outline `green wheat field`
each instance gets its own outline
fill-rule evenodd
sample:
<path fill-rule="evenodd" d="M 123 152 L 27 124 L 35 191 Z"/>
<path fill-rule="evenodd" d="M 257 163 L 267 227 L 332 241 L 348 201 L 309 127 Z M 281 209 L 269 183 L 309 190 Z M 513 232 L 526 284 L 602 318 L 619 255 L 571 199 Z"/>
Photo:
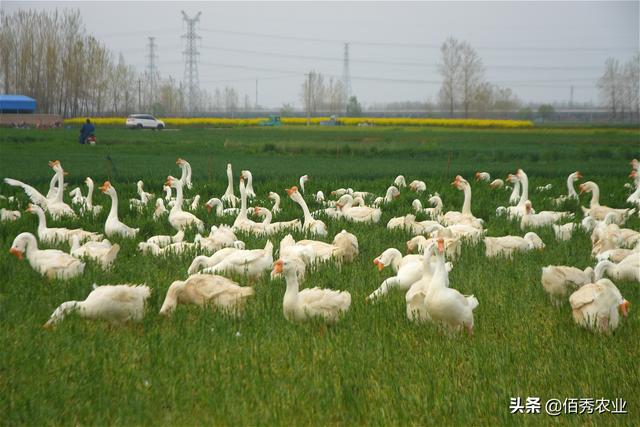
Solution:
<path fill-rule="evenodd" d="M 68 281 L 46 280 L 8 252 L 17 234 L 36 231 L 37 217 L 24 211 L 28 200 L 22 191 L 0 183 L 1 195 L 16 196 L 17 202 L 0 201 L 0 207 L 22 210 L 21 219 L 0 226 L 0 425 L 273 425 L 294 426 L 317 425 L 640 425 L 640 308 L 640 286 L 634 282 L 615 283 L 632 306 L 629 315 L 611 337 L 597 335 L 574 325 L 569 304 L 555 308 L 539 284 L 542 265 L 595 266 L 588 234 L 578 231 L 569 242 L 556 242 L 551 227 L 538 231 L 547 248 L 514 256 L 512 260 L 484 258 L 484 245 L 465 246 L 450 275 L 451 288 L 477 296 L 474 337 L 442 335 L 432 324 L 416 325 L 405 319 L 404 293 L 397 291 L 375 304 L 365 304 L 365 297 L 393 272 L 379 273 L 371 261 L 389 246 L 405 252 L 410 233 L 385 229 L 388 219 L 409 213 L 416 194 L 404 189 L 400 198 L 384 208 L 380 225 L 367 225 L 326 219 L 330 239 L 344 228 L 359 239 L 360 254 L 355 262 L 339 268 L 327 264 L 311 272 L 304 284 L 350 291 L 353 301 L 350 310 L 336 326 L 289 324 L 282 315 L 283 280 L 270 281 L 267 272 L 255 285 L 256 294 L 240 320 L 209 310 L 180 305 L 171 319 L 158 314 L 170 282 L 183 279 L 195 252 L 161 258 L 138 253 L 136 243 L 156 234 L 175 234 L 167 220 L 152 221 L 152 203 L 142 215 L 129 210 L 127 200 L 136 196 L 135 181 L 144 179 L 145 189 L 160 197 L 166 175 L 181 176 L 175 158 L 182 157 L 192 164 L 194 188 L 184 196 L 202 195 L 202 202 L 195 214 L 209 226 L 234 221 L 207 213 L 203 203 L 211 197 L 220 197 L 227 186 L 225 165 L 232 162 L 235 180 L 243 169 L 251 170 L 257 198 L 251 205 L 270 207 L 269 190 L 281 194 L 283 212 L 273 220 L 302 218 L 302 211 L 287 197 L 284 189 L 296 184 L 303 173 L 310 176 L 305 197 L 312 211 L 321 207 L 309 195 L 349 187 L 382 195 L 398 174 L 427 182 L 427 192 L 418 197 L 426 207 L 429 193 L 440 192 L 446 210 L 461 210 L 463 195 L 449 184 L 458 173 L 471 182 L 473 214 L 484 219 L 488 236 L 522 235 L 519 225 L 495 216 L 496 206 L 507 205 L 510 192 L 472 181 L 474 171 L 485 170 L 500 179 L 522 167 L 530 177 L 530 198 L 537 210 L 553 209 L 550 198 L 566 193 L 566 175 L 576 170 L 600 185 L 602 205 L 625 207 L 630 160 L 640 154 L 639 129 L 592 128 L 536 128 L 523 130 L 414 128 L 314 128 L 286 127 L 229 129 L 184 128 L 159 132 L 98 127 L 96 147 L 77 145 L 77 129 L 38 130 L 0 129 L 0 177 L 17 178 L 45 191 L 53 174 L 46 161 L 60 159 L 71 191 L 89 176 L 99 185 L 108 178 L 120 196 L 120 220 L 141 230 L 136 240 L 109 239 L 122 247 L 112 270 L 105 272 L 89 261 L 83 276 Z M 142 323 L 116 327 L 71 316 L 51 331 L 41 327 L 60 302 L 85 299 L 93 284 L 144 283 L 153 288 Z M 510 414 L 509 403 L 512 397 L 540 397 L 542 402 L 555 398 L 624 398 L 627 402 L 627 415 L 600 414 L 582 415 Z M 49 226 L 102 231 L 111 199 L 95 190 L 93 203 L 106 206 L 100 216 L 47 222 Z M 239 234 L 248 249 L 262 248 L 268 238 Z M 575 202 L 562 206 L 582 220 L 582 212 Z M 625 226 L 640 230 L 640 218 L 634 216 Z M 535 186 L 554 184 L 550 192 L 537 193 Z M 286 231 L 271 237 L 276 249 Z M 587 194 L 579 202 L 588 205 Z"/>

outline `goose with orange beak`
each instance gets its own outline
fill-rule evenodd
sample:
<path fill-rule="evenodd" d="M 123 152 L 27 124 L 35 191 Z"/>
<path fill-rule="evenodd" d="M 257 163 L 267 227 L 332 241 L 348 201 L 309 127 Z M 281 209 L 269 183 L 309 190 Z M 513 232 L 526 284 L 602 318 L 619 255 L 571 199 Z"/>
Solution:
<path fill-rule="evenodd" d="M 490 182 L 491 178 L 489 173 L 487 172 L 479 172 L 479 171 L 475 173 L 475 180 L 478 181 Z"/>
<path fill-rule="evenodd" d="M 389 248 L 382 253 L 379 257 L 375 258 L 373 262 L 381 273 L 388 264 L 396 272 L 395 276 L 385 279 L 379 287 L 367 297 L 367 301 L 374 300 L 385 295 L 391 290 L 396 288 L 407 291 L 412 285 L 423 277 L 424 271 L 424 267 L 422 261 L 423 256 L 419 255 L 408 255 L 403 258 L 400 252 L 394 248 Z"/>
<path fill-rule="evenodd" d="M 185 160 L 181 158 L 176 159 L 176 164 L 180 167 L 181 171 L 181 175 L 180 180 L 183 184 L 183 188 L 192 189 L 192 172 L 191 165 Z"/>
<path fill-rule="evenodd" d="M 349 310 L 351 303 L 351 296 L 349 292 L 345 291 L 338 291 L 330 289 L 322 289 L 317 287 L 304 289 L 300 291 L 295 263 L 285 257 L 278 260 L 273 264 L 273 275 L 281 274 L 284 276 L 287 288 L 283 298 L 283 312 L 285 319 L 291 322 L 299 323 L 319 318 L 329 324 L 336 324 L 345 312 Z"/>
<path fill-rule="evenodd" d="M 450 287 L 449 279 L 445 264 L 444 255 L 444 239 L 440 238 L 437 241 L 435 269 L 425 297 L 426 310 L 431 321 L 443 326 L 451 331 L 455 331 L 466 330 L 469 335 L 473 335 L 474 320 L 473 311 L 478 307 L 479 302 L 473 295 L 467 296 Z"/>
<path fill-rule="evenodd" d="M 580 326 L 604 334 L 611 334 L 619 325 L 620 320 L 619 311 L 626 317 L 628 313 L 630 302 L 623 298 L 618 288 L 608 279 L 600 279 L 595 282 L 583 286 L 572 294 L 569 299 L 572 309 L 574 321 Z"/>
<path fill-rule="evenodd" d="M 50 279 L 58 279 L 65 280 L 82 275 L 85 267 L 85 263 L 60 250 L 53 249 L 39 250 L 35 236 L 30 233 L 26 232 L 18 235 L 14 240 L 9 252 L 20 260 L 24 259 L 25 255 L 31 267 L 40 274 Z"/>
<path fill-rule="evenodd" d="M 304 216 L 303 225 L 303 230 L 312 234 L 325 237 L 328 235 L 327 226 L 323 221 L 313 218 L 305 201 L 299 192 L 297 187 L 295 186 L 285 190 L 289 197 L 300 206 L 303 211 Z"/>
<path fill-rule="evenodd" d="M 132 228 L 121 222 L 118 215 L 118 198 L 116 190 L 110 183 L 109 181 L 105 181 L 99 189 L 101 192 L 107 195 L 111 198 L 111 207 L 105 225 L 105 233 L 108 237 L 117 236 L 128 238 L 134 238 L 139 231 L 139 228 Z"/>
<path fill-rule="evenodd" d="M 591 192 L 592 195 L 589 209 L 582 207 L 583 212 L 596 220 L 604 220 L 610 212 L 612 215 L 612 219 L 615 224 L 622 225 L 626 221 L 628 217 L 634 213 L 636 209 L 621 209 L 608 207 L 600 204 L 599 199 L 600 192 L 599 187 L 594 181 L 589 181 L 580 185 L 580 194 Z"/>
<path fill-rule="evenodd" d="M 461 224 L 465 224 L 479 229 L 483 229 L 482 221 L 474 216 L 471 210 L 471 188 L 468 182 L 458 174 L 450 185 L 464 192 L 464 200 L 461 212 L 455 211 L 450 211 L 445 213 L 441 221 L 446 225 Z"/>
<path fill-rule="evenodd" d="M 182 181 L 179 180 L 169 175 L 165 184 L 176 189 L 176 202 L 170 211 L 168 216 L 169 222 L 173 228 L 178 231 L 194 225 L 200 233 L 204 231 L 204 222 L 191 213 L 182 210 L 183 198 Z"/>
<path fill-rule="evenodd" d="M 47 210 L 55 220 L 64 217 L 71 217 L 75 218 L 77 216 L 71 207 L 63 201 L 64 191 L 64 172 L 60 163 L 57 159 L 49 162 L 49 166 L 55 171 L 58 181 L 57 185 L 59 190 L 56 193 L 55 198 L 47 203 Z"/>

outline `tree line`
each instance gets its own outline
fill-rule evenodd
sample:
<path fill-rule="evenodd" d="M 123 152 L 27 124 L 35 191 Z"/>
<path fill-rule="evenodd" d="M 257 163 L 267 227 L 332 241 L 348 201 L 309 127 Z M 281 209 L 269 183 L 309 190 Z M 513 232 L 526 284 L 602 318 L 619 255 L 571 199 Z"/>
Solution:
<path fill-rule="evenodd" d="M 623 120 L 628 117 L 636 120 L 640 120 L 640 53 L 636 53 L 633 57 L 623 64 L 618 59 L 611 57 L 607 58 L 605 62 L 605 69 L 597 84 L 603 104 L 610 110 L 610 114 L 614 120 L 619 119 Z"/>

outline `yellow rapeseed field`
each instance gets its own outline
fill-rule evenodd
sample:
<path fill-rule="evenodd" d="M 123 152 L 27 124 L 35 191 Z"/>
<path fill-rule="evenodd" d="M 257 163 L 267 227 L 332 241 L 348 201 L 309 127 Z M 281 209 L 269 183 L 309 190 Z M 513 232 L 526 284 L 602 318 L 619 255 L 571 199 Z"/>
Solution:
<path fill-rule="evenodd" d="M 379 126 L 421 126 L 444 127 L 491 128 L 533 128 L 533 122 L 524 120 L 501 120 L 467 119 L 419 118 L 388 118 L 366 117 L 345 117 L 338 120 L 345 125 L 356 125 L 365 124 Z M 223 127 L 242 127 L 259 125 L 266 118 L 222 118 L 203 117 L 199 118 L 168 118 L 162 119 L 167 126 L 200 126 Z M 115 126 L 124 125 L 126 119 L 122 117 L 98 117 L 90 119 L 97 125 Z M 282 124 L 287 125 L 306 125 L 307 118 L 282 118 Z M 86 117 L 77 117 L 64 120 L 66 125 L 80 125 L 85 122 Z M 327 117 L 314 117 L 309 120 L 314 126 L 330 118 Z"/>

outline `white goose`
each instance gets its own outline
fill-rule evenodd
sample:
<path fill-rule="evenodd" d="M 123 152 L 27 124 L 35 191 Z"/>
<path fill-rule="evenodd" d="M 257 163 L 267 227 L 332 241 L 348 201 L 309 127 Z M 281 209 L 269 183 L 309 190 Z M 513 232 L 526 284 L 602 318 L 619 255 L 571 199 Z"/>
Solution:
<path fill-rule="evenodd" d="M 147 239 L 145 242 L 155 244 L 162 248 L 171 244 L 181 242 L 184 240 L 184 235 L 185 235 L 183 230 L 179 230 L 174 236 L 168 235 L 159 235 L 153 236 Z"/>
<path fill-rule="evenodd" d="M 247 299 L 255 294 L 253 287 L 242 287 L 237 283 L 222 276 L 203 274 L 189 276 L 185 281 L 175 281 L 170 285 L 163 304 L 160 310 L 161 315 L 170 315 L 178 304 L 187 304 L 196 305 L 201 307 L 208 306 L 212 306 L 229 314 L 235 315 L 239 315 L 243 312 Z"/>
<path fill-rule="evenodd" d="M 130 209 L 135 210 L 133 209 L 140 211 L 147 205 L 149 201 L 152 196 L 153 195 L 144 191 L 144 184 L 142 180 L 139 180 L 136 185 L 137 189 L 137 193 L 140 198 L 138 199 L 133 198 L 129 200 Z"/>
<path fill-rule="evenodd" d="M 14 240 L 9 252 L 21 260 L 25 255 L 31 267 L 40 274 L 50 279 L 69 279 L 83 274 L 85 264 L 81 261 L 62 251 L 54 249 L 39 250 L 35 236 L 30 233 L 26 232 L 18 235 Z"/>
<path fill-rule="evenodd" d="M 47 209 L 54 219 L 58 219 L 66 216 L 74 218 L 77 216 L 71 207 L 63 201 L 64 191 L 64 172 L 59 161 L 49 161 L 49 166 L 53 168 L 58 178 L 58 190 L 54 200 L 47 203 Z"/>
<path fill-rule="evenodd" d="M 82 317 L 87 319 L 108 321 L 114 324 L 122 324 L 129 321 L 141 321 L 144 315 L 144 305 L 151 293 L 151 289 L 144 285 L 112 285 L 98 286 L 94 285 L 94 289 L 84 301 L 68 301 L 60 305 L 45 324 L 44 328 L 50 328 L 56 325 L 72 312 L 76 312 Z"/>
<path fill-rule="evenodd" d="M 521 184 L 519 179 L 514 175 L 510 174 L 507 176 L 507 180 L 513 184 L 513 187 L 512 192 L 509 199 L 509 204 L 514 206 L 518 204 L 520 200 L 520 196 Z"/>
<path fill-rule="evenodd" d="M 194 250 L 198 247 L 197 243 L 193 243 L 182 241 L 180 242 L 172 243 L 165 246 L 161 247 L 154 243 L 142 242 L 138 243 L 138 250 L 145 254 L 150 254 L 156 256 L 170 256 L 179 255 L 185 252 Z"/>
<path fill-rule="evenodd" d="M 205 206 L 209 213 L 215 208 L 217 216 L 225 216 L 236 215 L 240 212 L 240 208 L 224 208 L 222 201 L 218 198 L 211 198 L 206 202 Z"/>
<path fill-rule="evenodd" d="M 253 189 L 252 180 L 252 173 L 248 170 L 242 170 L 241 172 L 241 176 L 245 179 L 246 183 L 246 189 L 245 187 L 246 194 L 248 198 L 253 198 L 257 197 Z"/>
<path fill-rule="evenodd" d="M 79 187 L 75 187 L 74 189 L 69 192 L 69 196 L 72 197 L 71 203 L 75 206 L 76 205 L 83 206 L 85 203 L 85 199 L 82 195 L 81 190 Z"/>
<path fill-rule="evenodd" d="M 395 178 L 394 182 L 394 186 L 395 186 L 398 188 L 405 188 L 406 186 L 406 181 L 404 176 L 403 175 L 399 175 Z"/>
<path fill-rule="evenodd" d="M 109 240 L 105 239 L 100 242 L 90 241 L 80 246 L 80 239 L 75 235 L 72 240 L 70 255 L 76 258 L 89 258 L 95 261 L 104 269 L 108 269 L 114 262 L 120 249 L 119 244 L 112 244 Z"/>
<path fill-rule="evenodd" d="M 348 194 L 346 194 L 341 197 L 336 206 L 341 212 L 341 216 L 347 220 L 353 222 L 378 223 L 381 217 L 381 212 L 380 208 L 374 208 L 366 206 L 359 206 L 355 207 L 353 206 L 354 200 L 352 196 Z"/>
<path fill-rule="evenodd" d="M 556 198 L 552 199 L 552 203 L 556 206 L 558 206 L 568 200 L 578 200 L 578 194 L 575 190 L 574 185 L 575 182 L 583 178 L 582 174 L 578 171 L 575 171 L 568 176 L 567 181 L 567 195 L 563 195 Z"/>
<path fill-rule="evenodd" d="M 103 235 L 98 233 L 86 231 L 82 229 L 52 228 L 47 227 L 45 214 L 41 207 L 30 203 L 26 211 L 36 215 L 38 218 L 38 224 L 37 233 L 40 241 L 50 244 L 64 242 L 71 244 L 75 236 L 81 242 L 85 240 L 98 241 L 102 239 Z"/>
<path fill-rule="evenodd" d="M 224 260 L 228 256 L 240 250 L 243 250 L 244 248 L 229 247 L 225 247 L 216 251 L 213 255 L 209 256 L 201 255 L 195 257 L 189 267 L 187 273 L 191 275 L 195 274 L 204 269 L 214 267 Z"/>
<path fill-rule="evenodd" d="M 475 180 L 478 181 L 490 182 L 491 180 L 490 174 L 487 172 L 481 172 L 479 171 L 475 173 Z"/>
<path fill-rule="evenodd" d="M 244 242 L 238 240 L 232 229 L 226 225 L 222 225 L 219 227 L 215 226 L 212 226 L 208 237 L 203 237 L 198 234 L 195 239 L 195 242 L 199 244 L 202 249 L 214 252 L 226 247 L 232 247 L 244 249 Z"/>
<path fill-rule="evenodd" d="M 636 210 L 634 209 L 618 209 L 600 205 L 599 200 L 599 195 L 600 193 L 598 185 L 591 180 L 580 185 L 581 194 L 585 192 L 591 192 L 592 194 L 590 205 L 588 209 L 581 206 L 584 213 L 587 214 L 597 220 L 602 220 L 610 213 L 615 214 L 615 223 L 620 225 L 624 223 L 629 216 Z"/>
<path fill-rule="evenodd" d="M 460 224 L 464 224 L 472 226 L 476 228 L 483 229 L 482 221 L 473 216 L 471 209 L 471 188 L 468 182 L 458 174 L 455 179 L 451 184 L 451 185 L 464 192 L 464 200 L 461 212 L 453 211 L 449 211 L 444 214 L 441 221 L 446 225 Z"/>
<path fill-rule="evenodd" d="M 164 204 L 164 202 L 162 198 L 158 198 L 157 200 L 156 198 L 156 203 L 153 215 L 153 220 L 157 221 L 168 212 Z"/>
<path fill-rule="evenodd" d="M 484 237 L 485 249 L 485 255 L 488 257 L 494 257 L 503 256 L 508 258 L 512 257 L 515 252 L 523 252 L 538 249 L 542 250 L 545 246 L 543 242 L 537 234 L 533 232 L 527 232 L 524 237 L 516 236 L 488 237 Z"/>
<path fill-rule="evenodd" d="M 234 194 L 232 169 L 232 165 L 228 162 L 226 172 L 227 172 L 228 184 L 227 188 L 224 194 L 221 198 L 222 201 L 225 202 L 235 208 L 239 200 Z"/>
<path fill-rule="evenodd" d="M 115 236 L 119 236 L 127 238 L 132 238 L 136 236 L 139 231 L 139 228 L 131 228 L 120 221 L 118 217 L 118 197 L 115 188 L 111 185 L 109 181 L 105 181 L 99 189 L 102 192 L 110 196 L 112 201 L 110 210 L 105 225 L 105 233 L 108 237 Z"/>
<path fill-rule="evenodd" d="M 263 228 L 263 232 L 268 235 L 274 234 L 280 231 L 289 229 L 302 230 L 302 225 L 299 219 L 292 220 L 290 221 L 272 222 L 272 214 L 270 210 L 263 207 L 254 207 L 254 215 L 260 216 L 264 218 L 262 224 Z"/>
<path fill-rule="evenodd" d="M 281 206 L 280 208 L 281 199 L 279 194 L 275 192 L 269 192 L 268 198 L 274 202 L 273 207 L 272 205 L 271 211 L 273 215 L 276 215 L 281 212 Z"/>
<path fill-rule="evenodd" d="M 349 292 L 345 291 L 337 291 L 329 289 L 323 289 L 315 287 L 299 291 L 299 283 L 294 264 L 290 261 L 286 259 L 280 259 L 274 263 L 273 273 L 277 274 L 281 273 L 284 275 L 287 287 L 283 300 L 283 312 L 285 319 L 291 322 L 304 322 L 312 319 L 319 318 L 330 324 L 335 324 L 340 319 L 341 315 L 348 311 L 351 303 L 351 296 Z"/>
<path fill-rule="evenodd" d="M 531 202 L 527 200 L 525 203 L 525 211 L 521 218 L 520 226 L 523 231 L 528 228 L 539 228 L 553 224 L 564 219 L 573 219 L 574 214 L 567 212 L 543 211 L 537 213 L 533 213 Z"/>
<path fill-rule="evenodd" d="M 312 217 L 307 205 L 303 198 L 299 192 L 296 186 L 286 190 L 290 198 L 295 202 L 302 208 L 304 215 L 303 230 L 312 234 L 315 234 L 324 237 L 328 235 L 327 227 L 321 220 L 315 219 Z"/>
<path fill-rule="evenodd" d="M 558 307 L 566 299 L 569 294 L 582 286 L 589 283 L 593 283 L 595 279 L 595 274 L 593 268 L 589 267 L 583 270 L 570 266 L 558 266 L 550 265 L 542 268 L 541 282 L 544 289 L 549 295 L 552 302 Z"/>
<path fill-rule="evenodd" d="M 304 188 L 305 183 L 309 181 L 309 177 L 308 175 L 304 175 L 299 178 L 299 182 L 300 188 L 303 195 L 305 192 L 305 186 Z"/>
<path fill-rule="evenodd" d="M 15 221 L 21 217 L 21 215 L 20 211 L 14 211 L 3 208 L 1 208 L 0 211 L 0 222 L 2 222 Z"/>
<path fill-rule="evenodd" d="M 182 230 L 190 226 L 195 226 L 201 233 L 204 229 L 204 222 L 189 212 L 182 211 L 183 195 L 182 181 L 179 180 L 169 175 L 165 184 L 176 189 L 176 202 L 169 213 L 168 219 L 172 227 L 177 230 Z"/>
<path fill-rule="evenodd" d="M 630 303 L 624 299 L 616 286 L 608 279 L 601 279 L 592 283 L 583 286 L 572 294 L 569 299 L 572 308 L 574 321 L 581 326 L 602 333 L 609 334 L 619 326 L 619 309 L 626 318 Z"/>
<path fill-rule="evenodd" d="M 407 290 L 416 282 L 422 278 L 424 272 L 421 260 L 423 257 L 419 255 L 408 255 L 403 258 L 399 250 L 393 248 L 389 248 L 382 253 L 379 257 L 375 258 L 373 262 L 377 267 L 380 272 L 389 264 L 396 275 L 384 280 L 380 286 L 366 298 L 368 302 L 387 294 L 391 289 L 398 288 L 402 290 Z"/>
<path fill-rule="evenodd" d="M 612 279 L 618 281 L 629 281 L 640 282 L 640 255 L 636 256 L 632 255 L 625 258 L 617 264 L 615 264 L 608 260 L 603 260 L 598 263 L 595 268 L 595 278 L 600 279 L 607 275 Z"/>
<path fill-rule="evenodd" d="M 632 170 L 628 177 L 635 179 L 634 180 L 635 191 L 629 195 L 626 201 L 631 204 L 635 204 L 637 208 L 640 208 L 640 175 L 637 170 Z"/>
<path fill-rule="evenodd" d="M 319 262 L 327 262 L 332 260 L 339 264 L 351 262 L 356 258 L 359 253 L 359 248 L 356 236 L 343 230 L 335 236 L 331 244 L 324 242 L 313 240 L 301 240 L 296 242 L 291 238 L 291 244 L 302 246 L 307 246 L 312 247 L 315 255 L 315 260 Z"/>
<path fill-rule="evenodd" d="M 241 205 L 240 210 L 233 224 L 232 229 L 235 231 L 243 231 L 249 233 L 261 234 L 264 233 L 264 224 L 248 219 L 247 200 L 247 196 L 243 177 L 241 174 L 240 178 L 240 182 L 239 186 L 241 198 Z"/>
<path fill-rule="evenodd" d="M 254 280 L 261 276 L 266 271 L 268 271 L 273 263 L 273 245 L 271 241 L 268 241 L 263 249 L 245 250 L 240 250 L 235 252 L 224 258 L 221 262 L 214 266 L 203 270 L 202 272 L 207 274 L 230 273 L 245 275 L 250 279 Z"/>
<path fill-rule="evenodd" d="M 176 164 L 180 167 L 181 171 L 181 176 L 180 180 L 183 184 L 183 188 L 192 189 L 192 174 L 191 165 L 185 160 L 181 158 L 176 159 Z"/>
<path fill-rule="evenodd" d="M 423 181 L 417 180 L 413 180 L 409 185 L 409 189 L 412 191 L 419 193 L 426 191 L 426 183 Z"/>
<path fill-rule="evenodd" d="M 38 190 L 33 187 L 18 180 L 10 178 L 4 178 L 4 182 L 9 185 L 19 187 L 23 189 L 33 204 L 37 204 L 45 209 L 50 201 L 53 202 L 57 194 L 57 190 L 58 176 L 55 172 L 50 182 L 49 190 L 47 196 L 42 195 Z"/>
<path fill-rule="evenodd" d="M 489 184 L 490 188 L 494 189 L 498 189 L 504 187 L 504 181 L 501 179 L 495 179 Z"/>
<path fill-rule="evenodd" d="M 99 205 L 93 205 L 93 196 L 94 184 L 93 180 L 88 176 L 85 180 L 85 184 L 87 185 L 88 189 L 87 195 L 85 199 L 84 210 L 92 214 L 96 215 L 102 212 L 103 207 Z"/>
<path fill-rule="evenodd" d="M 479 302 L 473 295 L 465 296 L 458 291 L 449 287 L 449 279 L 444 259 L 444 244 L 443 239 L 438 239 L 437 243 L 435 268 L 425 298 L 426 309 L 431 321 L 442 324 L 449 329 L 455 331 L 464 328 L 470 336 L 473 334 L 474 321 L 473 312 L 478 306 Z"/>
<path fill-rule="evenodd" d="M 318 191 L 315 196 L 315 199 L 317 203 L 324 203 L 325 199 L 324 193 L 322 191 Z"/>

